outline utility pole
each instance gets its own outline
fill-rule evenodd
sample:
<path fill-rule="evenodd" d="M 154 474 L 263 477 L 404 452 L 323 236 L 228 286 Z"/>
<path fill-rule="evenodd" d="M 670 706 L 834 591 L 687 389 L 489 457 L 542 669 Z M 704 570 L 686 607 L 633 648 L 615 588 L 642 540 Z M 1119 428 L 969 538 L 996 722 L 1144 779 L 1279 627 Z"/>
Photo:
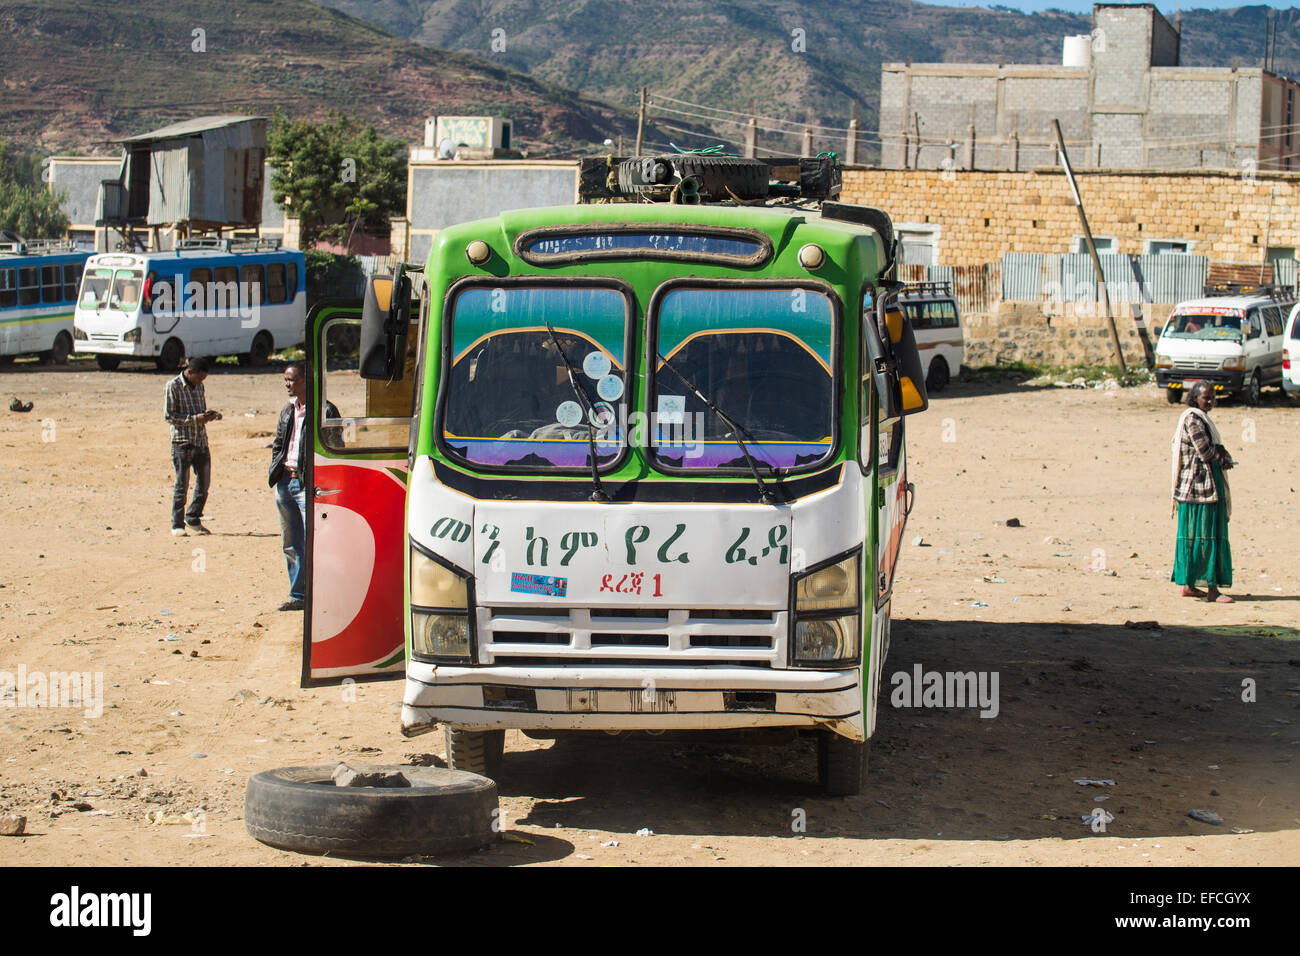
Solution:
<path fill-rule="evenodd" d="M 635 155 L 639 157 L 642 153 L 643 136 L 646 117 L 647 105 L 647 88 L 643 86 L 640 90 L 638 121 L 635 149 Z"/>
<path fill-rule="evenodd" d="M 758 131 L 756 118 L 751 116 L 746 124 L 744 156 L 747 158 L 756 158 L 757 154 L 757 147 Z"/>
<path fill-rule="evenodd" d="M 1077 208 L 1085 238 L 1098 281 L 1098 285 L 1108 322 L 1117 362 L 1121 373 L 1127 370 L 1112 311 L 1103 272 L 1081 198 L 1068 156 L 1058 120 L 1054 119 L 1052 123 L 1060 159 Z"/>

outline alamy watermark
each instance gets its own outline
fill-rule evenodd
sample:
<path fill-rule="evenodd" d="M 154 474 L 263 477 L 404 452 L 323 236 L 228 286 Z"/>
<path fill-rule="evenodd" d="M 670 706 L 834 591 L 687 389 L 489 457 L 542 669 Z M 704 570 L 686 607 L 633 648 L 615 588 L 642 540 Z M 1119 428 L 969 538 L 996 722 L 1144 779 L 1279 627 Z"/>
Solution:
<path fill-rule="evenodd" d="M 28 671 L 25 665 L 19 665 L 16 674 L 0 670 L 0 708 L 82 708 L 85 718 L 94 719 L 102 716 L 104 707 L 103 696 L 103 672 Z"/>
<path fill-rule="evenodd" d="M 890 682 L 893 687 L 890 697 L 891 705 L 896 708 L 980 708 L 980 718 L 995 718 L 999 712 L 999 671 L 942 672 L 924 671 L 921 663 L 913 664 L 912 671 L 897 671 L 892 674 Z"/>

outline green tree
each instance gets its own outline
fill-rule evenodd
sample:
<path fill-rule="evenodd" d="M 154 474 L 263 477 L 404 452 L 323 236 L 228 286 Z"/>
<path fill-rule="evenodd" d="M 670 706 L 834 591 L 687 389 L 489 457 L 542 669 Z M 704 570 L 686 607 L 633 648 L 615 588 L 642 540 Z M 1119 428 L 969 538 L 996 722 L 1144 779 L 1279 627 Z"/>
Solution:
<path fill-rule="evenodd" d="M 24 238 L 59 238 L 66 234 L 70 223 L 68 217 L 62 212 L 61 205 L 67 198 L 66 192 L 57 196 L 49 191 L 42 178 L 42 166 L 37 155 L 12 151 L 4 140 L 0 140 L 0 229 L 16 233 Z"/>
<path fill-rule="evenodd" d="M 402 139 L 382 137 L 375 127 L 333 111 L 327 123 L 291 120 L 277 109 L 268 133 L 268 159 L 273 168 L 271 179 L 272 198 L 290 215 L 300 220 L 304 248 L 322 240 L 343 243 L 348 250 L 358 225 L 384 226 L 393 215 L 405 212 L 408 150 Z"/>

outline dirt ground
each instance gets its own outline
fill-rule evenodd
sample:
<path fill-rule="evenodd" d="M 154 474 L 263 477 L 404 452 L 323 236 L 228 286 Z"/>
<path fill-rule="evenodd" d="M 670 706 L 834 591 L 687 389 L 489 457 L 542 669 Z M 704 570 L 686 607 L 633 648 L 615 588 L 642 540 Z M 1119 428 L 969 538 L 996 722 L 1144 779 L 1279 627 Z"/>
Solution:
<path fill-rule="evenodd" d="M 1169 581 L 1174 525 L 1169 515 L 1169 441 L 1179 412 L 1153 387 L 1114 391 L 954 385 L 909 423 L 910 477 L 918 487 L 895 588 L 893 646 L 884 671 L 993 671 L 999 674 L 999 715 L 985 720 L 973 709 L 880 708 L 868 794 L 847 800 L 818 797 L 812 744 L 728 750 L 608 738 L 540 743 L 510 732 L 500 800 L 512 840 L 452 861 L 473 865 L 570 864 L 1262 865 L 1300 860 L 1300 589 L 1296 569 L 1300 409 L 1271 394 L 1262 408 L 1224 406 L 1214 416 L 1233 455 L 1235 606 L 1183 600 Z M 405 741 L 398 732 L 399 682 L 303 691 L 298 686 L 301 615 L 275 611 L 288 591 L 272 495 L 265 482 L 268 446 L 283 395 L 279 368 L 254 375 L 225 366 L 207 380 L 208 402 L 227 416 L 208 427 L 215 459 L 207 538 L 169 536 L 171 473 L 162 403 L 166 377 L 138 366 L 104 374 L 79 361 L 64 369 L 20 363 L 0 371 L 0 394 L 34 401 L 30 414 L 0 413 L 0 671 L 102 671 L 105 711 L 93 719 L 78 708 L 18 708 L 0 699 L 0 811 L 27 814 L 29 836 L 0 839 L 2 865 L 339 865 L 346 862 L 278 851 L 251 840 L 241 820 L 245 780 L 259 769 L 300 764 L 437 762 L 444 752 L 440 733 Z M 1103 834 L 1080 822 L 1098 806 L 1114 815 Z M 1221 826 L 1189 819 L 1191 809 L 1215 810 Z M 145 815 L 158 812 L 200 823 L 152 824 Z"/>

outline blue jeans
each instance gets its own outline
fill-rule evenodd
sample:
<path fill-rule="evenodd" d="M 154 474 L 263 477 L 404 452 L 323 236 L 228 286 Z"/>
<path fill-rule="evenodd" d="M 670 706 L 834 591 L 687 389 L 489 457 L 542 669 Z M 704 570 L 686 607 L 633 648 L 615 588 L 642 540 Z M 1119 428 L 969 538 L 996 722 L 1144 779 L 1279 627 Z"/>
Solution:
<path fill-rule="evenodd" d="M 292 478 L 283 474 L 275 486 L 276 500 L 281 526 L 283 547 L 290 581 L 290 600 L 305 601 L 305 582 L 304 577 L 305 563 L 306 509 L 305 488 L 300 478 Z"/>
<path fill-rule="evenodd" d="M 172 528 L 181 528 L 185 524 L 196 525 L 200 522 L 209 492 L 211 473 L 210 451 L 198 449 L 192 445 L 181 443 L 172 443 L 172 458 L 175 471 L 175 481 L 172 508 Z M 187 512 L 185 506 L 190 468 L 195 472 L 195 488 L 193 498 Z"/>

